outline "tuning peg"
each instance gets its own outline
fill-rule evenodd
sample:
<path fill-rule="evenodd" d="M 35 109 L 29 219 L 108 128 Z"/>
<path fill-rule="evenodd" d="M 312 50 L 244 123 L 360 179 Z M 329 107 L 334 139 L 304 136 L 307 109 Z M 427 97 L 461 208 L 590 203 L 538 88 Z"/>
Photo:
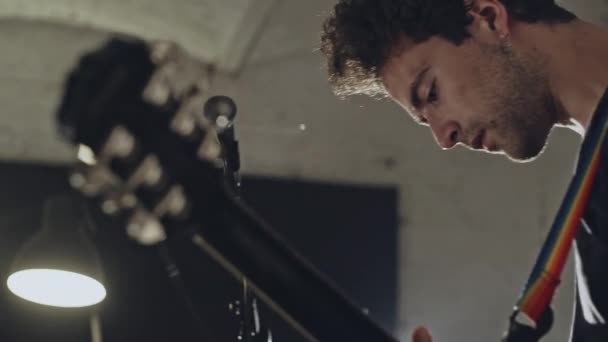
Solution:
<path fill-rule="evenodd" d="M 167 61 L 174 54 L 176 49 L 176 45 L 175 42 L 158 40 L 151 43 L 150 46 L 150 57 L 152 61 L 156 64 L 161 64 Z"/>
<path fill-rule="evenodd" d="M 112 199 L 107 199 L 102 201 L 101 208 L 104 213 L 108 215 L 115 215 L 119 212 L 120 208 L 118 202 Z"/>
<path fill-rule="evenodd" d="M 195 118 L 187 115 L 180 116 L 176 116 L 171 123 L 171 128 L 176 132 L 182 136 L 186 137 L 190 137 L 194 135 L 197 124 Z"/>
<path fill-rule="evenodd" d="M 182 102 L 175 114 L 170 123 L 170 127 L 172 131 L 183 137 L 186 143 L 185 150 L 195 156 L 199 147 L 204 141 L 207 136 L 212 133 L 212 128 L 205 122 L 200 120 L 197 116 L 204 103 L 204 99 L 202 95 L 199 91 L 193 90 Z"/>
<path fill-rule="evenodd" d="M 92 197 L 101 195 L 117 188 L 119 181 L 117 177 L 103 164 L 96 164 L 92 166 L 77 168 L 69 175 L 69 182 L 72 187 L 78 190 L 85 195 Z"/>
<path fill-rule="evenodd" d="M 69 184 L 75 189 L 79 190 L 83 188 L 86 184 L 87 180 L 85 176 L 82 172 L 73 172 L 69 175 L 68 180 Z"/>
<path fill-rule="evenodd" d="M 133 209 L 136 207 L 137 203 L 137 199 L 135 195 L 131 193 L 123 193 L 118 200 L 118 203 L 121 208 L 126 209 Z"/>
<path fill-rule="evenodd" d="M 136 143 L 136 139 L 125 126 L 116 126 L 111 132 L 100 152 L 101 158 L 108 160 L 112 158 L 127 158 L 135 151 Z"/>
<path fill-rule="evenodd" d="M 144 245 L 154 245 L 165 240 L 166 236 L 163 226 L 156 217 L 146 210 L 142 208 L 136 209 L 128 222 L 126 230 L 128 235 L 135 240 Z"/>
<path fill-rule="evenodd" d="M 138 201 L 135 195 L 129 192 L 116 192 L 110 192 L 106 194 L 101 201 L 101 208 L 104 213 L 108 215 L 115 216 L 124 211 L 130 211 L 134 209 L 138 205 Z"/>
<path fill-rule="evenodd" d="M 212 162 L 221 164 L 221 160 L 220 160 L 222 148 L 218 138 L 216 134 L 207 134 L 203 140 L 199 148 L 197 153 L 198 157 L 204 160 L 210 161 Z"/>
<path fill-rule="evenodd" d="M 145 88 L 142 95 L 147 102 L 161 106 L 167 104 L 171 98 L 181 100 L 188 96 L 193 91 L 203 92 L 209 88 L 209 80 L 211 76 L 210 66 L 202 63 L 195 58 L 192 57 L 177 44 L 164 41 L 159 41 L 151 43 L 149 48 L 151 61 L 157 65 L 157 67 Z"/>
<path fill-rule="evenodd" d="M 159 106 L 163 106 L 167 104 L 172 94 L 172 91 L 167 79 L 171 73 L 171 68 L 174 68 L 168 63 L 163 66 L 159 67 L 153 75 L 151 76 L 149 81 L 142 93 L 142 98 L 149 103 Z"/>
<path fill-rule="evenodd" d="M 155 206 L 153 211 L 155 215 L 159 217 L 163 217 L 168 215 L 174 218 L 183 219 L 190 211 L 190 205 L 182 186 L 174 184 L 163 199 Z"/>
<path fill-rule="evenodd" d="M 93 151 L 89 146 L 83 144 L 79 144 L 77 150 L 77 159 L 83 163 L 87 165 L 94 165 L 98 162 Z"/>
<path fill-rule="evenodd" d="M 151 188 L 158 187 L 163 181 L 165 177 L 165 173 L 158 157 L 153 154 L 148 154 L 135 168 L 126 180 L 126 187 L 133 190 L 141 185 L 144 185 Z"/>

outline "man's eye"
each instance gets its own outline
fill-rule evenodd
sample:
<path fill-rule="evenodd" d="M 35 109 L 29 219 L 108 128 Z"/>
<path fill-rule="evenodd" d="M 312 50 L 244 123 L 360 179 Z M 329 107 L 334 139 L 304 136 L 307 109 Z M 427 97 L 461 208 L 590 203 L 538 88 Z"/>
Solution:
<path fill-rule="evenodd" d="M 436 84 L 436 80 L 433 80 L 433 82 L 429 91 L 427 98 L 427 103 L 433 104 L 433 103 L 437 102 L 438 98 L 437 88 Z"/>

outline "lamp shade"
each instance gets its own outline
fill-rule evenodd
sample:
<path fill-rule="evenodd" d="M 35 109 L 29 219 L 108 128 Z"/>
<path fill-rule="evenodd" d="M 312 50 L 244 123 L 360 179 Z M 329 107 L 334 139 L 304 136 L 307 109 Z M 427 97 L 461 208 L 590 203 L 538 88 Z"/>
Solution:
<path fill-rule="evenodd" d="M 88 234 L 92 229 L 92 223 L 84 199 L 72 193 L 50 197 L 44 204 L 42 219 L 42 228 L 29 240 L 24 244 L 13 262 L 7 284 L 9 290 L 18 296 L 27 300 L 41 304 L 62 307 L 83 307 L 97 304 L 105 298 L 106 292 L 103 282 L 103 273 L 99 256 L 94 245 L 89 239 Z"/>

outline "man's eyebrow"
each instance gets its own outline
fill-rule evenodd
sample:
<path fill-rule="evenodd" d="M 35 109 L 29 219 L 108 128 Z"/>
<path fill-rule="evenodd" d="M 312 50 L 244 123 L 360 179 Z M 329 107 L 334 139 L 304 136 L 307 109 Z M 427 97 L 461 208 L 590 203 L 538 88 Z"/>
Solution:
<path fill-rule="evenodd" d="M 430 66 L 427 66 L 427 67 L 420 71 L 415 78 L 411 85 L 410 92 L 410 99 L 412 106 L 416 109 L 418 109 L 422 104 L 422 102 L 418 95 L 418 88 L 419 88 L 423 78 L 426 73 L 430 68 Z"/>

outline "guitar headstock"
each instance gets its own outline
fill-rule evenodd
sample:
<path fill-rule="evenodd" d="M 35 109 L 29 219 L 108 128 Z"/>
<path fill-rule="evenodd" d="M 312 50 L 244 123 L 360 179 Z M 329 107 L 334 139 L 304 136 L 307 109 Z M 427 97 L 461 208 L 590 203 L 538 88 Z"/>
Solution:
<path fill-rule="evenodd" d="M 81 162 L 70 176 L 70 183 L 86 195 L 98 198 L 105 213 L 124 215 L 127 220 L 127 233 L 142 244 L 154 244 L 164 239 L 166 222 L 185 222 L 192 211 L 192 203 L 205 203 L 213 200 L 214 194 L 224 191 L 222 147 L 217 133 L 229 127 L 236 111 L 234 104 L 229 98 L 217 97 L 208 102 L 205 95 L 210 77 L 210 70 L 174 44 L 165 42 L 148 43 L 137 39 L 115 38 L 98 49 L 82 57 L 65 84 L 64 94 L 58 112 L 58 121 L 62 136 L 78 147 L 78 157 Z M 202 111 L 207 102 L 206 115 Z"/>

